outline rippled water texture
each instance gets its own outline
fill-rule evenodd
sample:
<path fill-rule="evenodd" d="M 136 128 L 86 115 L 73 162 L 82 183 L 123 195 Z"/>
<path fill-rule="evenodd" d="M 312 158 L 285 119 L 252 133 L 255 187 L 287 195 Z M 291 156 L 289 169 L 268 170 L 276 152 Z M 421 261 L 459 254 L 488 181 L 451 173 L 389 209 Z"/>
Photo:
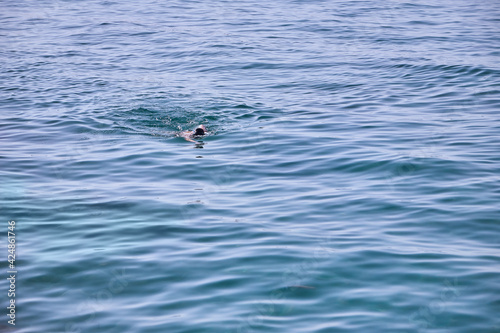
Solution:
<path fill-rule="evenodd" d="M 4 1 L 0 6 L 0 213 L 3 228 L 0 331 L 9 331 L 7 312 L 7 220 L 17 221 L 16 332 L 217 333 L 276 332 L 320 333 L 339 332 L 500 332 L 500 208 L 500 40 L 500 6 L 498 1 L 275 1 L 268 3 L 249 1 Z M 193 144 L 176 135 L 191 129 L 204 123 L 211 133 Z"/>

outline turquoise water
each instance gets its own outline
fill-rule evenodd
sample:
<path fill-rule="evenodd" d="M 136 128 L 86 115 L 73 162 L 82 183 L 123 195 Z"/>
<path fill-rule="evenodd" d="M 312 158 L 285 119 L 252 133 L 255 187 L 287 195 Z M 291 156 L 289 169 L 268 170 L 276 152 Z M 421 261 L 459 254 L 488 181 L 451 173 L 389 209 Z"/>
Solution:
<path fill-rule="evenodd" d="M 0 331 L 12 331 L 7 321 L 7 221 L 16 220 L 16 332 L 244 333 L 249 332 L 500 332 L 500 65 L 500 6 L 498 2 L 444 1 L 277 1 L 265 4 L 253 1 L 147 1 L 143 2 L 79 1 L 4 2 L 0 6 L 0 204 L 3 232 L 0 292 L 3 310 Z M 211 133 L 193 144 L 175 135 L 191 128 L 204 123 Z"/>

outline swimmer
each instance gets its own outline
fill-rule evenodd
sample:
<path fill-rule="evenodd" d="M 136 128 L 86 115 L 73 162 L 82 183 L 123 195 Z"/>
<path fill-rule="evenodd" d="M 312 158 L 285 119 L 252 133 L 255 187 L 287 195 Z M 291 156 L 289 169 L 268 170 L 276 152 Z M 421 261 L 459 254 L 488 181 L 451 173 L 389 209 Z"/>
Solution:
<path fill-rule="evenodd" d="M 192 139 L 195 137 L 197 137 L 205 135 L 207 132 L 207 131 L 204 125 L 200 125 L 193 131 L 187 131 L 181 132 L 179 136 L 183 137 L 186 140 L 192 142 L 197 142 Z"/>

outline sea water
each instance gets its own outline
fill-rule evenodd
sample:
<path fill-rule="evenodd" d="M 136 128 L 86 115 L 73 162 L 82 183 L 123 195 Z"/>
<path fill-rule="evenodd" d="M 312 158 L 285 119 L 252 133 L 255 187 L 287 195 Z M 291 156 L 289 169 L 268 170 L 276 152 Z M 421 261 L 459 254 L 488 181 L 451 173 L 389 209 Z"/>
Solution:
<path fill-rule="evenodd" d="M 289 1 L 80 1 L 39 1 L 3 2 L 0 6 L 0 195 L 2 268 L 0 330 L 17 332 L 216 333 L 267 332 L 327 333 L 332 332 L 500 332 L 500 64 L 500 4 L 496 1 Z M 9 322 L 8 225 L 15 220 L 15 327 Z M 176 134 L 203 124 L 210 130 L 207 136 L 190 143 Z"/>

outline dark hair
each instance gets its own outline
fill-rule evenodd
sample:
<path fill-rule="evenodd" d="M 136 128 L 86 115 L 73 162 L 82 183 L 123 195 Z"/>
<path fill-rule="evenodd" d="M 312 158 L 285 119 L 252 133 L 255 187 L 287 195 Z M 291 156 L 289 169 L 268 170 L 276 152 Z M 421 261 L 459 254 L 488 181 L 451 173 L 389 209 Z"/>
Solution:
<path fill-rule="evenodd" d="M 195 131 L 194 135 L 204 135 L 205 133 L 205 131 L 201 128 L 196 128 Z"/>

